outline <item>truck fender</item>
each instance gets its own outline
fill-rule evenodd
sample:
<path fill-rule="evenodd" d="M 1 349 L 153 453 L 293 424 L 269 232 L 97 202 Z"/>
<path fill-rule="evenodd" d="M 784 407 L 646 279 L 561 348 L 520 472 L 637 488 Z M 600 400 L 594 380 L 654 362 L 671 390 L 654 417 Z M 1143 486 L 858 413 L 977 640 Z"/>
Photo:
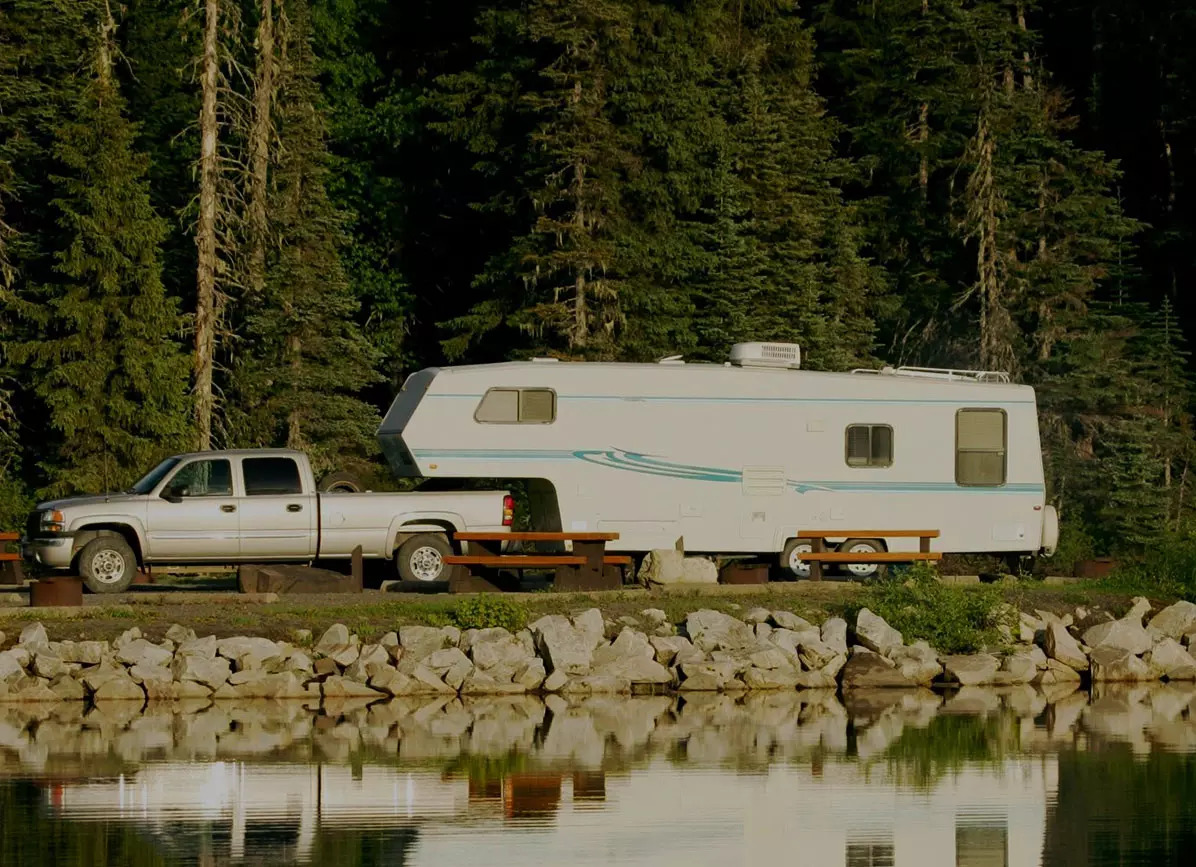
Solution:
<path fill-rule="evenodd" d="M 79 527 L 72 525 L 70 530 L 73 534 L 72 545 L 72 556 L 97 537 L 116 534 L 123 535 L 129 541 L 142 566 L 146 561 L 146 532 L 140 520 L 126 515 L 94 515 L 81 519 Z"/>
<path fill-rule="evenodd" d="M 386 535 L 386 546 L 383 553 L 386 558 L 393 557 L 394 552 L 406 538 L 419 533 L 443 533 L 451 538 L 454 533 L 463 530 L 465 526 L 464 519 L 458 514 L 446 512 L 430 512 L 422 511 L 401 514 L 393 518 Z"/>

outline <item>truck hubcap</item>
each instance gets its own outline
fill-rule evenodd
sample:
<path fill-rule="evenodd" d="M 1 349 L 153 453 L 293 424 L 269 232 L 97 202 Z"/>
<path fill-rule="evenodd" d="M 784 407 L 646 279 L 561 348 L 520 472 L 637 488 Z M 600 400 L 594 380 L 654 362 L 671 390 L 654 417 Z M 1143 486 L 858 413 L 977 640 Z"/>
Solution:
<path fill-rule="evenodd" d="M 119 552 L 112 550 L 104 550 L 94 556 L 91 563 L 93 577 L 98 581 L 104 584 L 114 584 L 121 581 L 126 570 L 125 558 Z"/>
<path fill-rule="evenodd" d="M 852 575 L 860 578 L 872 576 L 877 570 L 876 564 L 850 564 L 846 567 Z M 865 543 L 854 545 L 849 549 L 849 553 L 876 553 L 877 549 L 873 545 Z"/>
<path fill-rule="evenodd" d="M 803 544 L 794 547 L 791 551 L 789 558 L 788 568 L 795 575 L 800 578 L 807 578 L 810 574 L 810 564 L 801 559 L 802 554 L 808 553 L 812 550 L 812 546 L 808 544 Z"/>
<path fill-rule="evenodd" d="M 409 561 L 412 573 L 421 581 L 433 581 L 439 578 L 443 570 L 443 559 L 440 551 L 433 547 L 427 546 L 416 549 L 411 555 Z"/>

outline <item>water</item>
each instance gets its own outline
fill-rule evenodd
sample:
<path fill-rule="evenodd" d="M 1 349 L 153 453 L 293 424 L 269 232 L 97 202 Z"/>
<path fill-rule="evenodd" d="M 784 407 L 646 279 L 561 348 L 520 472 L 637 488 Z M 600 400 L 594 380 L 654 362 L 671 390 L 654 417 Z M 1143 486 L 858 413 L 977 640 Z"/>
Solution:
<path fill-rule="evenodd" d="M 631 865 L 897 865 L 1192 865 L 1196 848 L 1196 686 L 1156 685 L 1046 695 L 1029 687 L 989 691 L 969 688 L 947 697 L 928 692 L 804 693 L 577 699 L 517 697 L 354 704 L 253 703 L 152 708 L 0 705 L 0 864 L 25 866 L 307 864 L 328 867 Z"/>

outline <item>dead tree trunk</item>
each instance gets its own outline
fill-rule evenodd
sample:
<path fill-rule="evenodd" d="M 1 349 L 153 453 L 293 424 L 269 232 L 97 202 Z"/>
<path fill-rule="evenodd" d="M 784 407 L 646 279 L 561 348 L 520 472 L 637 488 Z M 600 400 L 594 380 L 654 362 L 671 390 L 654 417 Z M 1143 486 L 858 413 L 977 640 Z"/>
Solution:
<path fill-rule="evenodd" d="M 257 68 L 255 72 L 252 119 L 249 141 L 248 240 L 249 244 L 246 287 L 251 294 L 260 294 L 265 286 L 266 252 L 269 229 L 267 198 L 271 138 L 273 134 L 272 112 L 276 74 L 274 15 L 273 0 L 260 0 L 260 18 L 257 40 Z"/>
<path fill-rule="evenodd" d="M 198 449 L 211 449 L 214 407 L 213 374 L 218 313 L 217 280 L 218 257 L 216 236 L 218 167 L 217 145 L 218 131 L 217 109 L 219 0 L 205 0 L 204 34 L 200 75 L 202 103 L 200 117 L 199 208 L 196 239 L 198 255 L 194 367 L 195 409 Z"/>

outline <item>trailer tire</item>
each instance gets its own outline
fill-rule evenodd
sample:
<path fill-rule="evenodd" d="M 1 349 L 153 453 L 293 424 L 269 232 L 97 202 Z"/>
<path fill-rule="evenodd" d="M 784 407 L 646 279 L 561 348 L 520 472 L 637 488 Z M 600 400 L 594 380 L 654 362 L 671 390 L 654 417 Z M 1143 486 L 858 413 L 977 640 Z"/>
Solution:
<path fill-rule="evenodd" d="M 810 564 L 800 560 L 800 553 L 813 551 L 813 544 L 811 540 L 799 538 L 789 540 L 784 547 L 780 559 L 780 564 L 785 573 L 786 577 L 792 580 L 804 580 L 810 578 Z"/>
<path fill-rule="evenodd" d="M 86 586 L 92 593 L 107 594 L 124 592 L 132 583 L 138 568 L 136 555 L 126 540 L 120 535 L 105 535 L 95 538 L 84 547 L 78 556 L 78 571 Z"/>
<path fill-rule="evenodd" d="M 396 569 L 401 580 L 423 583 L 446 580 L 446 569 L 442 558 L 453 553 L 452 546 L 444 535 L 429 533 L 423 533 L 411 537 L 400 546 L 396 555 Z"/>
<path fill-rule="evenodd" d="M 843 569 L 853 580 L 862 581 L 883 577 L 886 567 L 882 564 L 843 564 Z M 848 539 L 838 546 L 837 551 L 845 553 L 858 553 L 869 552 L 880 553 L 886 550 L 884 544 L 878 540 L 862 539 Z"/>
<path fill-rule="evenodd" d="M 365 487 L 357 476 L 347 471 L 335 471 L 327 474 L 320 479 L 318 487 L 321 492 L 334 492 L 357 493 L 364 491 Z"/>

